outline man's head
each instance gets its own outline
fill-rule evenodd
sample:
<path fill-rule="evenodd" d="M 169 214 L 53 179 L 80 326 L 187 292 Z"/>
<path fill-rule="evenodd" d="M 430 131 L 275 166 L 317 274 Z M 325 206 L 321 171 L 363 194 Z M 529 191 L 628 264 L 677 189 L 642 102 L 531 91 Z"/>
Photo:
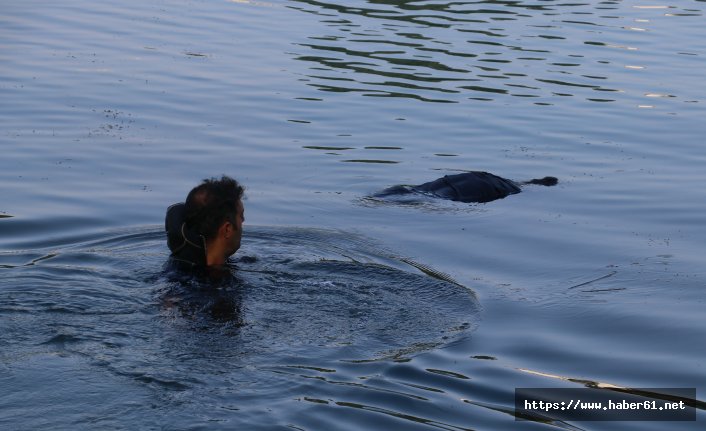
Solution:
<path fill-rule="evenodd" d="M 208 265 L 216 265 L 223 264 L 228 257 L 237 251 L 240 246 L 242 235 L 242 224 L 244 220 L 244 207 L 242 201 L 244 189 L 238 182 L 228 176 L 223 176 L 219 179 L 215 178 L 207 179 L 190 191 L 185 202 L 184 215 L 184 220 L 188 228 L 204 237 L 206 241 L 206 257 Z"/>

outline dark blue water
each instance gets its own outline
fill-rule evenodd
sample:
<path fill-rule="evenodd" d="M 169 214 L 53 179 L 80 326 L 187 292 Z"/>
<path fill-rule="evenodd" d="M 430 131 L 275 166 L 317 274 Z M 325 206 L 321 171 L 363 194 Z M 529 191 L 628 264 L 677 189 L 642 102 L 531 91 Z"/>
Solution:
<path fill-rule="evenodd" d="M 0 17 L 0 425 L 5 429 L 477 429 L 702 429 L 704 418 L 684 423 L 515 422 L 512 401 L 515 387 L 580 387 L 602 383 L 625 387 L 696 387 L 698 399 L 704 401 L 704 322 L 706 175 L 703 71 L 706 42 L 702 1 L 663 3 L 631 1 L 583 2 L 288 1 L 126 2 L 106 4 L 76 0 L 59 4 L 31 1 L 3 3 Z M 213 283 L 176 276 L 162 267 L 168 255 L 161 226 L 166 206 L 181 200 L 201 178 L 229 173 L 247 186 L 245 237 L 230 276 Z M 487 204 L 467 204 L 429 199 L 413 203 L 369 199 L 370 194 L 395 184 L 417 184 L 464 170 L 483 170 L 520 181 L 550 175 L 560 178 L 556 188 L 526 187 L 522 193 Z"/>

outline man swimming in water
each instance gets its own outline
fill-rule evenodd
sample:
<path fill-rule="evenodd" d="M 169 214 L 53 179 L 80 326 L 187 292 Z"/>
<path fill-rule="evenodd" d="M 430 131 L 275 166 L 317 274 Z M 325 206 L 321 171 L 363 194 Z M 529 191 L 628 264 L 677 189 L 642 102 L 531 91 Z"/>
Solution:
<path fill-rule="evenodd" d="M 207 179 L 190 191 L 185 202 L 172 205 L 168 208 L 165 220 L 168 247 L 171 251 L 171 258 L 180 264 L 195 267 L 216 267 L 223 266 L 229 257 L 240 248 L 242 236 L 242 227 L 244 220 L 244 206 L 242 200 L 244 189 L 236 180 L 224 175 L 219 179 L 215 178 Z"/>

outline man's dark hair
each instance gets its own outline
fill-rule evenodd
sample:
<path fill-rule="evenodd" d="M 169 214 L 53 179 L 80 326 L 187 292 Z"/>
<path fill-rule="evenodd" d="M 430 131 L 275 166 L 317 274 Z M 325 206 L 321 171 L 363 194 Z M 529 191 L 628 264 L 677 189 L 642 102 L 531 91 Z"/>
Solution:
<path fill-rule="evenodd" d="M 215 237 L 221 224 L 225 221 L 235 222 L 234 217 L 238 210 L 238 203 L 244 194 L 244 189 L 236 180 L 224 175 L 219 179 L 215 178 L 204 179 L 202 183 L 191 190 L 186 198 L 184 219 L 188 228 L 202 235 L 208 240 Z"/>

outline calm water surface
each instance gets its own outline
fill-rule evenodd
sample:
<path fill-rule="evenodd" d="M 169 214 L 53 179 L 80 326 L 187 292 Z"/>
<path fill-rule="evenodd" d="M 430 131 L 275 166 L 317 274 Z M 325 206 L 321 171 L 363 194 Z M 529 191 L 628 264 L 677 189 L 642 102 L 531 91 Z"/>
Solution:
<path fill-rule="evenodd" d="M 4 1 L 0 21 L 0 422 L 2 429 L 103 429 L 496 430 L 501 429 L 702 430 L 706 416 L 701 406 L 695 422 L 516 422 L 512 411 L 515 387 L 581 387 L 604 383 L 627 387 L 696 387 L 698 400 L 706 400 L 705 232 L 706 88 L 703 84 L 706 49 L 703 1 L 479 1 L 175 1 L 99 3 L 79 0 L 63 2 Z M 230 276 L 210 283 L 164 270 L 167 253 L 161 224 L 166 207 L 182 198 L 200 179 L 223 173 L 233 175 L 247 186 L 245 239 Z M 390 185 L 420 183 L 463 170 L 486 170 L 518 181 L 552 174 L 561 180 L 557 188 L 527 187 L 523 193 L 484 205 L 441 201 L 385 202 L 366 197 Z"/>

